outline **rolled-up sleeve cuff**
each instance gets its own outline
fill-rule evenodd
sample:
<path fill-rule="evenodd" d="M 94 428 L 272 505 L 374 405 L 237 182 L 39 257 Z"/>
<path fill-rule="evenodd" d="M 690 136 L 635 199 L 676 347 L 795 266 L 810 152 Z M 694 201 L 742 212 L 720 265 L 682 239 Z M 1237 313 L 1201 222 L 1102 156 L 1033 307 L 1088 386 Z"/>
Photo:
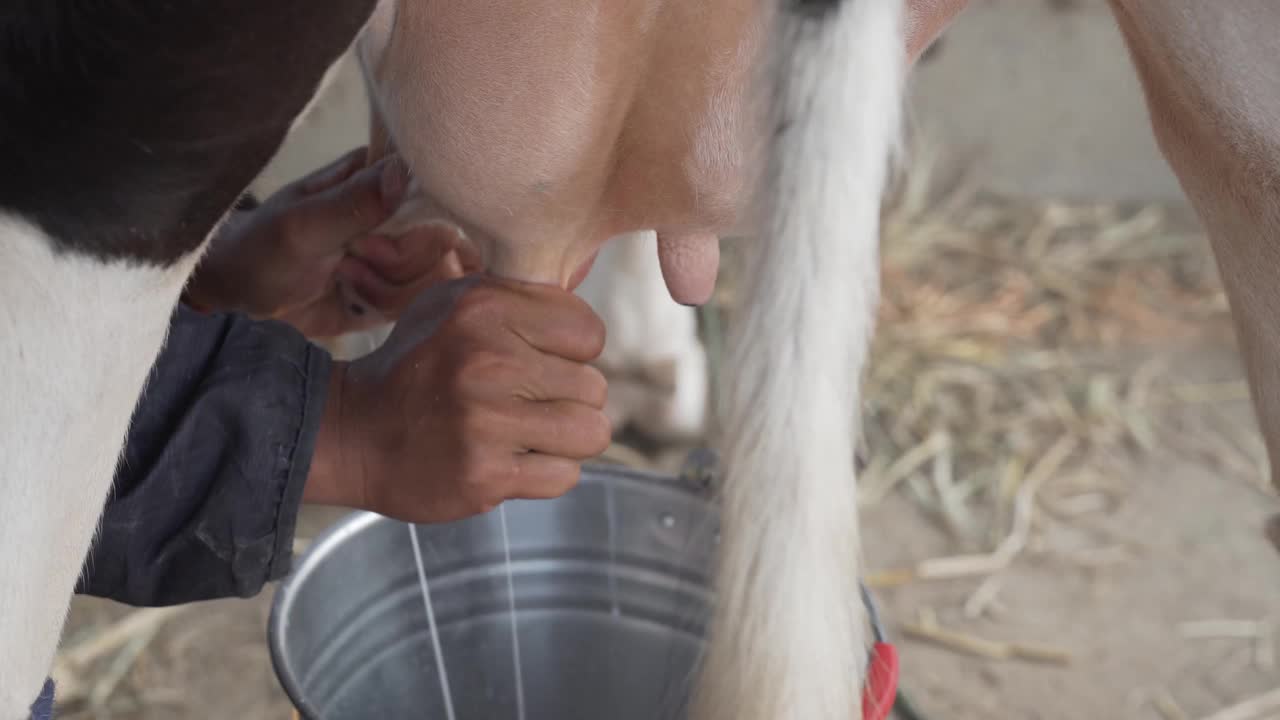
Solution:
<path fill-rule="evenodd" d="M 157 606 L 234 596 L 249 597 L 290 570 L 296 521 L 320 426 L 332 362 L 328 355 L 287 325 L 235 315 L 203 315 L 181 306 L 176 312 L 169 337 L 150 378 L 129 433 L 121 465 L 78 590 L 131 604 Z"/>
<path fill-rule="evenodd" d="M 281 485 L 282 490 L 277 508 L 275 526 L 275 545 L 266 576 L 258 586 L 283 578 L 291 570 L 297 521 L 324 410 L 327 386 L 332 364 L 329 354 L 309 345 L 305 360 L 306 371 L 303 380 L 301 413 L 290 461 L 286 464 Z"/>

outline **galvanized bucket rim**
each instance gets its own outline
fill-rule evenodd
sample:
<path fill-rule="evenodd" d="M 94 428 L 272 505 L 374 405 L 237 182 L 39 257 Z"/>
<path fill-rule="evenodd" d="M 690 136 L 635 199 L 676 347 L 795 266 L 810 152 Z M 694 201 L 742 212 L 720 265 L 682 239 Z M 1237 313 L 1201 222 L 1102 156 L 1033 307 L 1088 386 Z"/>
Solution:
<path fill-rule="evenodd" d="M 376 523 L 389 521 L 387 517 L 368 511 L 353 511 L 322 531 L 296 559 L 290 572 L 278 587 L 271 603 L 267 631 L 270 658 L 278 681 L 299 715 L 307 720 L 322 720 L 319 710 L 306 699 L 283 651 L 285 626 L 284 618 L 294 594 L 292 590 L 305 581 L 317 567 L 318 560 L 338 544 Z M 685 478 L 608 463 L 591 463 L 583 467 L 582 483 L 594 479 L 660 486 L 709 501 L 713 498 L 707 486 Z"/>

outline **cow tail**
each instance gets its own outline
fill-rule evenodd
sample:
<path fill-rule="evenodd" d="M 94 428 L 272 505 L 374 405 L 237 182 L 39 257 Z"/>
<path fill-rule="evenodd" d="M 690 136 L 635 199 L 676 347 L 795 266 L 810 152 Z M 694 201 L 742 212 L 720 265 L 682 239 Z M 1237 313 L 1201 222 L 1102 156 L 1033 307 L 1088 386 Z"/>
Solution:
<path fill-rule="evenodd" d="M 716 576 L 717 598 L 693 709 L 695 720 L 855 720 L 862 717 L 860 701 L 869 634 L 858 586 L 861 563 L 854 460 L 861 378 L 868 351 L 879 291 L 878 251 L 881 199 L 898 142 L 906 60 L 902 0 L 782 0 L 772 20 L 763 77 L 769 91 L 771 140 L 760 190 L 761 236 L 750 248 L 744 307 L 734 321 L 726 366 L 722 538 Z"/>

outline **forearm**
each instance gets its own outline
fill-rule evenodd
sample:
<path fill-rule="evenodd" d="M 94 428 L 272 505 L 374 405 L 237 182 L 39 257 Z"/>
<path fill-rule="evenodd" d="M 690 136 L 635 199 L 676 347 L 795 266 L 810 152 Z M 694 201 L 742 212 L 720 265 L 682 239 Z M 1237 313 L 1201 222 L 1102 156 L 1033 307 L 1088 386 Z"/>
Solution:
<path fill-rule="evenodd" d="M 358 481 L 360 474 L 351 467 L 359 463 L 359 458 L 346 456 L 353 444 L 350 438 L 343 439 L 344 425 L 341 421 L 344 405 L 347 363 L 333 362 L 330 368 L 326 398 L 302 500 L 308 504 L 355 508 L 368 508 L 364 490 Z"/>
<path fill-rule="evenodd" d="M 182 306 L 175 314 L 168 342 L 156 364 L 136 414 L 97 539 L 87 562 L 77 591 L 139 605 L 165 605 L 231 596 L 250 596 L 289 570 L 294 527 L 321 423 L 332 364 L 328 356 L 286 325 L 231 315 L 203 316 Z"/>

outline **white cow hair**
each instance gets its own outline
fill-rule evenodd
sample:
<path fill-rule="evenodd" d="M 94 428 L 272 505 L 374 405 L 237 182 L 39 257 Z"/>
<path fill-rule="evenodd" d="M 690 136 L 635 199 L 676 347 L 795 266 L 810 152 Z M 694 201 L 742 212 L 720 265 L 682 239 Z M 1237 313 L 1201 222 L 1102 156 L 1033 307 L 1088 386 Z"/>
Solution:
<path fill-rule="evenodd" d="M 74 252 L 55 252 L 53 239 L 27 221 L 0 207 L 0 397 L 0 428 L 5 462 L 0 475 L 0 605 L 0 720 L 26 720 L 55 656 L 72 595 L 96 531 L 135 410 L 167 334 L 171 316 L 186 282 L 227 215 L 223 216 L 197 248 L 165 267 L 125 260 L 103 261 Z M 332 81 L 341 55 L 327 68 L 320 86 Z M 319 86 L 300 116 L 306 115 L 320 93 Z"/>
<path fill-rule="evenodd" d="M 0 472 L 0 653 L 0 720 L 25 720 L 35 696 L 50 669 L 72 595 L 105 502 L 130 421 L 147 376 L 167 334 L 172 310 L 203 246 L 167 268 L 125 261 L 104 262 L 72 253 L 55 254 L 51 240 L 34 225 L 0 211 L 0 396 L 0 436 L 3 440 L 4 464 Z"/>
<path fill-rule="evenodd" d="M 869 632 L 857 589 L 861 564 L 854 464 L 859 389 L 878 298 L 878 251 L 881 198 L 898 134 L 906 60 L 901 2 L 878 0 L 833 1 L 821 19 L 780 11 L 774 21 L 766 81 L 775 126 L 782 128 L 771 144 L 761 200 L 766 218 L 759 241 L 752 243 L 746 308 L 734 321 L 726 370 L 725 467 L 720 554 L 709 642 L 694 700 L 692 720 L 859 720 Z"/>

